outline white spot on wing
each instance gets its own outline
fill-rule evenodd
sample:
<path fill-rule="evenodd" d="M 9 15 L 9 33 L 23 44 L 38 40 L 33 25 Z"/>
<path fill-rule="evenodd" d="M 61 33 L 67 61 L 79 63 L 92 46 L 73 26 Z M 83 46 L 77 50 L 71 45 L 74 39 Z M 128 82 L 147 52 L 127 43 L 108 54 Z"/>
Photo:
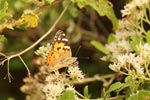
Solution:
<path fill-rule="evenodd" d="M 61 40 L 60 36 L 58 39 L 59 40 Z"/>
<path fill-rule="evenodd" d="M 67 43 L 68 39 L 64 38 L 63 38 L 62 41 L 66 41 Z"/>
<path fill-rule="evenodd" d="M 70 46 L 64 46 L 65 49 L 71 49 Z"/>
<path fill-rule="evenodd" d="M 65 36 L 64 32 L 62 35 Z"/>

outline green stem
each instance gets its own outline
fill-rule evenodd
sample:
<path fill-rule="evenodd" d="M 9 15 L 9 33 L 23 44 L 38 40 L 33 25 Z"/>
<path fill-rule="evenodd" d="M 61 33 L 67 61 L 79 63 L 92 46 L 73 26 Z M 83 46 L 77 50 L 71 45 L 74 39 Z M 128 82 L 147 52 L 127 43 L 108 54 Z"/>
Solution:
<path fill-rule="evenodd" d="M 88 99 L 86 98 L 81 94 L 77 91 L 75 91 L 75 93 L 84 99 Z"/>

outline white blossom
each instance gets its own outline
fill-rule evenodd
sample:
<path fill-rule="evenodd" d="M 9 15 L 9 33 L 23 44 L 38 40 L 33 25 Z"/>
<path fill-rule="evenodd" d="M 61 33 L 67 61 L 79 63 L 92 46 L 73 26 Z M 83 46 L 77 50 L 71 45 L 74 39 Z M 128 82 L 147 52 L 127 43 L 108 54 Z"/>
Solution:
<path fill-rule="evenodd" d="M 127 15 L 130 15 L 136 12 L 139 12 L 135 10 L 138 8 L 136 7 L 140 8 L 138 7 L 143 7 L 146 5 L 144 4 L 149 4 L 150 1 L 148 0 L 132 0 L 131 2 L 125 5 L 123 10 L 121 10 L 122 15 L 123 17 Z M 143 15 L 141 11 L 140 13 L 141 14 L 137 13 L 139 16 L 136 17 L 138 17 L 141 15 Z"/>
<path fill-rule="evenodd" d="M 49 43 L 45 46 L 38 47 L 40 48 L 34 52 L 36 53 L 34 54 L 42 56 L 44 59 L 47 55 L 47 54 L 51 49 L 52 45 L 50 45 Z"/>
<path fill-rule="evenodd" d="M 44 86 L 43 91 L 44 92 L 46 96 L 46 100 L 57 100 L 57 96 L 58 98 L 62 93 L 64 90 L 64 85 L 58 82 L 57 84 L 49 83 Z"/>
<path fill-rule="evenodd" d="M 110 51 L 112 54 L 112 59 L 116 59 L 120 54 L 126 53 L 131 51 L 133 49 L 131 49 L 129 41 L 125 40 L 121 40 L 117 42 L 118 41 L 116 41 L 109 44 L 105 45 L 106 49 Z"/>
<path fill-rule="evenodd" d="M 113 64 L 110 64 L 109 67 L 110 68 L 115 71 L 118 72 L 123 70 L 120 69 L 125 69 L 123 71 L 127 72 L 127 74 L 138 74 L 136 75 L 140 76 L 144 74 L 144 65 L 143 67 L 144 63 L 143 59 L 139 56 L 137 56 L 133 53 L 128 53 L 130 54 L 127 53 L 125 54 L 120 55 L 117 57 L 117 61 Z"/>
<path fill-rule="evenodd" d="M 79 81 L 79 80 L 84 78 L 83 72 L 80 70 L 78 66 L 69 66 L 67 72 L 68 70 L 69 76 L 73 79 L 75 79 Z"/>
<path fill-rule="evenodd" d="M 140 54 L 139 55 L 144 59 L 148 61 L 150 60 L 150 45 L 147 43 L 146 42 L 143 46 L 141 43 L 138 45 L 137 44 L 137 48 Z"/>

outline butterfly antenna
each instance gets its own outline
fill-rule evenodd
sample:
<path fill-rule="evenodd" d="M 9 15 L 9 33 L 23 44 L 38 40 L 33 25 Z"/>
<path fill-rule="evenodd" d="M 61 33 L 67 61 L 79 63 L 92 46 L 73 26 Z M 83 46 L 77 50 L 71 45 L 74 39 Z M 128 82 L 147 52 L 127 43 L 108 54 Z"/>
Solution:
<path fill-rule="evenodd" d="M 81 48 L 81 45 L 80 45 L 77 50 L 75 54 L 75 58 L 79 52 Z M 77 57 L 80 59 L 89 59 L 91 57 Z"/>
<path fill-rule="evenodd" d="M 79 52 L 81 48 L 81 45 L 80 45 L 77 50 L 75 54 L 75 58 Z"/>
<path fill-rule="evenodd" d="M 90 59 L 90 57 L 77 57 L 80 59 Z"/>

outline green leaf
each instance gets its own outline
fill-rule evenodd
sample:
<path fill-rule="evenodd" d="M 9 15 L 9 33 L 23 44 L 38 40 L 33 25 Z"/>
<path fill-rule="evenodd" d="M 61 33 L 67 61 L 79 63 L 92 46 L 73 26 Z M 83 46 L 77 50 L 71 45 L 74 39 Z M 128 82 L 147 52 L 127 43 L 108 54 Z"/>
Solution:
<path fill-rule="evenodd" d="M 0 20 L 4 19 L 7 15 L 8 17 L 7 8 L 8 10 L 8 5 L 7 1 L 3 0 L 0 0 Z"/>
<path fill-rule="evenodd" d="M 88 90 L 88 86 L 85 86 L 84 89 L 84 97 L 88 99 L 89 97 L 90 99 L 91 95 L 89 95 Z"/>
<path fill-rule="evenodd" d="M 146 35 L 146 42 L 150 44 L 150 30 L 149 30 Z"/>
<path fill-rule="evenodd" d="M 114 92 L 119 92 L 120 90 L 118 89 L 121 89 L 124 85 L 124 83 L 119 82 L 115 82 L 117 83 L 112 84 L 107 91 L 104 92 L 103 97 L 105 98 L 110 94 L 108 93 Z M 118 90 L 119 91 L 117 91 L 117 90 Z"/>
<path fill-rule="evenodd" d="M 150 100 L 150 91 L 146 90 L 140 90 L 142 91 L 138 91 L 137 93 L 131 95 L 127 100 Z"/>
<path fill-rule="evenodd" d="M 93 8 L 93 9 L 97 11 L 97 13 L 101 16 L 107 16 L 110 21 L 111 19 L 113 26 L 113 30 L 116 30 L 118 22 L 118 21 L 115 15 L 112 4 L 107 0 L 71 0 L 72 2 L 77 3 L 78 7 L 81 8 L 86 7 L 84 6 L 89 6 Z"/>
<path fill-rule="evenodd" d="M 87 97 L 88 97 L 88 86 L 85 86 L 84 89 L 84 96 Z"/>
<path fill-rule="evenodd" d="M 101 92 L 101 97 L 104 98 L 106 94 L 106 91 L 104 87 Z"/>
<path fill-rule="evenodd" d="M 6 43 L 7 42 L 7 38 L 3 35 L 0 35 L 0 42 Z"/>
<path fill-rule="evenodd" d="M 132 35 L 130 44 L 132 49 L 136 51 L 137 51 L 137 47 L 136 46 L 141 43 L 144 44 L 144 41 L 142 40 L 143 39 L 137 36 L 133 36 Z"/>
<path fill-rule="evenodd" d="M 66 90 L 63 94 L 58 100 L 75 100 L 75 95 L 73 91 L 69 90 L 67 92 Z"/>
<path fill-rule="evenodd" d="M 131 76 L 127 76 L 125 79 L 125 83 L 128 84 L 132 83 L 134 81 Z"/>
<path fill-rule="evenodd" d="M 109 93 L 113 91 L 115 91 L 119 89 L 123 86 L 124 86 L 124 83 L 119 82 L 115 82 L 117 83 L 112 84 L 108 90 L 107 89 L 107 93 Z"/>
<path fill-rule="evenodd" d="M 97 49 L 103 53 L 105 54 L 109 54 L 109 51 L 99 42 L 94 40 L 93 39 L 90 43 Z"/>
<path fill-rule="evenodd" d="M 37 27 L 39 18 L 38 15 L 32 12 L 27 12 L 29 13 L 23 13 L 21 16 L 15 23 L 17 26 L 26 25 L 27 23 L 27 26 L 32 28 Z M 25 26 L 25 28 L 26 28 L 26 27 Z"/>
<path fill-rule="evenodd" d="M 108 37 L 107 42 L 110 43 L 116 40 L 114 36 L 114 34 L 110 34 Z"/>
<path fill-rule="evenodd" d="M 70 0 L 74 3 L 77 3 L 77 6 L 80 8 L 82 8 L 86 6 L 87 4 L 86 5 L 86 0 Z"/>

